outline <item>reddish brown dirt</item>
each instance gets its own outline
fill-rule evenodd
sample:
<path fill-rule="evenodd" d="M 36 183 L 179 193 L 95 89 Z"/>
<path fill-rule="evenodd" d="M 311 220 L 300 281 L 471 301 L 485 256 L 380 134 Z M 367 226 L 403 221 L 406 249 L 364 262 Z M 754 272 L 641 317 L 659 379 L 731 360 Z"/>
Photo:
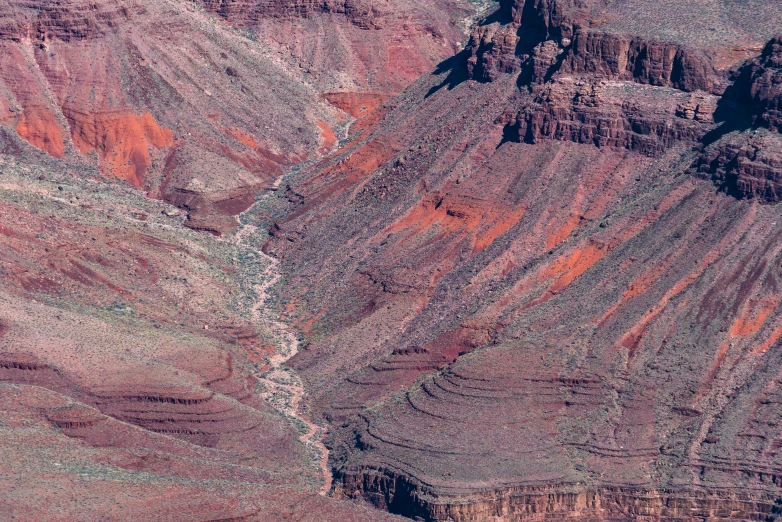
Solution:
<path fill-rule="evenodd" d="M 57 158 L 61 158 L 65 151 L 65 146 L 63 132 L 54 114 L 45 107 L 27 107 L 15 128 L 20 137 L 32 145 Z"/>
<path fill-rule="evenodd" d="M 456 25 L 472 12 L 469 5 L 445 0 L 411 8 L 401 0 L 380 10 L 370 5 L 330 6 L 304 3 L 294 9 L 278 4 L 247 2 L 230 6 L 204 1 L 205 12 L 189 2 L 176 0 L 163 4 L 129 0 L 119 6 L 102 1 L 90 6 L 78 0 L 51 7 L 47 2 L 7 0 L 0 29 L 0 118 L 14 127 L 21 138 L 53 157 L 80 156 L 79 160 L 98 163 L 104 176 L 117 178 L 188 211 L 190 228 L 223 235 L 236 227 L 231 217 L 246 209 L 264 187 L 290 165 L 330 153 L 345 125 L 345 111 L 354 118 L 372 117 L 375 107 L 452 53 L 464 36 Z M 169 175 L 173 165 L 196 169 L 213 161 L 212 155 L 223 157 L 258 179 L 254 183 L 239 175 L 188 185 L 191 180 Z M 337 90 L 353 93 L 331 104 L 317 94 Z M 200 150 L 201 154 L 175 154 L 182 145 Z M 333 58 L 347 51 L 348 57 L 330 65 L 323 57 Z M 230 22 L 215 24 L 210 12 Z"/>
<path fill-rule="evenodd" d="M 275 53 L 224 25 L 215 25 L 210 16 L 184 1 L 150 5 L 134 0 L 119 7 L 102 1 L 92 7 L 79 2 L 53 8 L 45 2 L 16 2 L 6 2 L 0 34 L 0 116 L 27 142 L 54 157 L 99 164 L 105 177 L 116 177 L 155 196 L 169 199 L 166 191 L 177 188 L 178 179 L 169 179 L 167 166 L 175 149 L 186 145 L 198 149 L 204 154 L 186 156 L 193 169 L 209 161 L 203 155 L 216 155 L 230 161 L 258 181 L 227 186 L 227 180 L 212 179 L 197 191 L 203 202 L 187 209 L 194 214 L 193 228 L 204 228 L 204 215 L 214 215 L 213 233 L 229 231 L 230 216 L 239 205 L 218 203 L 230 192 L 230 199 L 254 200 L 259 191 L 290 165 L 328 152 L 336 138 L 322 127 L 336 128 L 341 113 L 305 85 L 303 76 L 281 62 Z M 260 77 L 252 71 L 265 71 Z"/>
<path fill-rule="evenodd" d="M 330 92 L 322 95 L 328 102 L 343 111 L 358 119 L 364 118 L 374 112 L 388 100 L 391 96 L 387 94 L 378 93 L 354 92 Z"/>
<path fill-rule="evenodd" d="M 320 120 L 315 122 L 321 131 L 321 136 L 322 144 L 319 150 L 320 153 L 325 155 L 329 153 L 337 144 L 338 140 L 334 132 L 328 124 Z"/>
<path fill-rule="evenodd" d="M 389 103 L 387 114 L 333 157 L 304 172 L 277 201 L 285 216 L 276 218 L 265 250 L 281 259 L 286 281 L 281 300 L 291 321 L 307 326 L 306 347 L 292 361 L 312 394 L 311 407 L 336 427 L 330 450 L 340 496 L 366 499 L 382 509 L 427 520 L 679 520 L 767 520 L 782 492 L 778 429 L 781 327 L 777 318 L 781 223 L 776 187 L 778 172 L 775 92 L 767 81 L 776 75 L 777 40 L 757 47 L 763 56 L 730 64 L 732 76 L 711 61 L 712 52 L 734 44 L 707 38 L 658 41 L 659 19 L 635 37 L 617 32 L 618 19 L 596 20 L 590 30 L 573 28 L 569 1 L 520 4 L 503 1 L 498 24 L 486 23 L 468 48 L 465 61 L 420 82 Z M 746 39 L 770 39 L 769 25 L 751 26 L 740 9 L 731 23 L 756 32 Z M 645 13 L 651 2 L 628 2 Z M 725 127 L 725 104 L 736 112 Z M 524 42 L 537 33 L 544 42 Z"/>
<path fill-rule="evenodd" d="M 174 142 L 172 131 L 159 125 L 151 114 L 147 113 L 140 115 L 115 113 L 93 114 L 64 110 L 64 114 L 70 125 L 74 145 L 82 155 L 86 155 L 93 151 L 98 151 L 103 172 L 108 176 L 115 176 L 135 187 L 142 188 L 148 184 L 146 177 L 147 171 L 151 166 L 150 149 L 154 148 L 160 150 L 173 146 Z"/>

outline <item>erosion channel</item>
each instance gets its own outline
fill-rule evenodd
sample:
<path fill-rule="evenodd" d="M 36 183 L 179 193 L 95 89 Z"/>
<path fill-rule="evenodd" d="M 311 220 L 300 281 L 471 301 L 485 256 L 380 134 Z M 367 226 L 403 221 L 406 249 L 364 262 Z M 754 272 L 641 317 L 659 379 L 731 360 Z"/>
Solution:
<path fill-rule="evenodd" d="M 299 340 L 295 332 L 281 320 L 274 310 L 268 306 L 271 297 L 269 290 L 277 284 L 281 277 L 278 260 L 266 254 L 246 241 L 247 236 L 261 232 L 257 226 L 243 222 L 240 216 L 241 225 L 232 239 L 236 246 L 249 249 L 268 264 L 261 274 L 260 282 L 253 285 L 255 299 L 250 309 L 251 318 L 256 324 L 263 325 L 269 335 L 275 339 L 275 352 L 268 358 L 268 366 L 253 369 L 253 374 L 264 390 L 261 394 L 277 411 L 304 427 L 305 431 L 299 438 L 301 442 L 315 450 L 324 482 L 319 492 L 323 496 L 331 490 L 332 477 L 328 462 L 329 451 L 323 443 L 325 429 L 313 422 L 303 408 L 302 399 L 306 393 L 302 381 L 294 370 L 284 364 L 299 352 Z M 271 187 L 276 191 L 284 178 L 280 176 Z M 262 203 L 273 191 L 267 191 L 255 205 Z"/>

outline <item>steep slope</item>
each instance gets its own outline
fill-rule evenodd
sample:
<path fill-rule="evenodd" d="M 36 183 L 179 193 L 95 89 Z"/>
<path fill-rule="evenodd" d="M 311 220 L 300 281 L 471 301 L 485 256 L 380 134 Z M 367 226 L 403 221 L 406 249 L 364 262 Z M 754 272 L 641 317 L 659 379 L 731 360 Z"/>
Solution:
<path fill-rule="evenodd" d="M 96 168 L 77 178 L 56 161 L 11 134 L 6 137 L 21 158 L 0 154 L 0 418 L 0 445 L 6 457 L 0 465 L 0 487 L 4 493 L 0 518 L 47 520 L 281 520 L 291 517 L 302 520 L 364 520 L 380 516 L 362 507 L 318 496 L 324 480 L 315 450 L 300 440 L 299 428 L 264 399 L 263 378 L 266 359 L 277 349 L 280 333 L 267 324 L 254 322 L 249 311 L 257 298 L 252 287 L 264 278 L 265 263 L 250 250 L 183 227 L 184 218 L 163 202 L 149 200 L 123 183 L 99 182 Z"/>
<path fill-rule="evenodd" d="M 312 409 L 330 421 L 337 496 L 363 498 L 390 512 L 432 520 L 633 520 L 773 520 L 782 494 L 779 429 L 780 329 L 778 307 L 780 213 L 776 188 L 782 166 L 777 123 L 780 4 L 716 2 L 700 24 L 687 24 L 696 7 L 645 2 L 530 1 L 505 3 L 476 30 L 467 49 L 391 102 L 389 114 L 328 160 L 302 172 L 258 216 L 273 223 L 266 251 L 281 258 L 287 285 L 281 289 L 286 318 L 305 333 L 306 347 L 293 363 L 310 388 Z"/>
<path fill-rule="evenodd" d="M 356 21 L 361 12 L 372 9 L 343 9 L 316 22 L 308 17 L 309 10 L 296 11 L 310 23 L 318 23 L 320 32 L 338 40 L 318 46 L 319 52 L 338 58 L 333 46 L 342 45 L 341 27 L 355 28 L 352 46 L 377 45 L 363 58 L 383 61 L 384 78 L 373 80 L 374 62 L 340 72 L 330 62 L 322 64 L 330 79 L 321 80 L 307 65 L 307 60 L 323 61 L 319 57 L 283 52 L 282 47 L 314 42 L 315 27 L 302 27 L 300 32 L 290 31 L 283 4 L 251 6 L 232 2 L 231 7 L 207 5 L 237 25 L 229 25 L 205 12 L 199 4 L 184 0 L 108 2 L 5 0 L 0 5 L 0 122 L 15 130 L 24 140 L 54 157 L 75 156 L 100 165 L 104 176 L 114 176 L 191 212 L 190 227 L 221 233 L 236 227 L 231 217 L 248 208 L 257 194 L 287 167 L 330 152 L 347 118 L 343 110 L 352 113 L 368 104 L 363 98 L 346 105 L 344 95 L 322 96 L 328 90 L 346 90 L 336 85 L 345 79 L 347 90 L 380 92 L 384 100 L 454 51 L 463 34 L 456 23 L 471 12 L 447 2 L 425 4 L 415 16 L 402 14 L 403 5 L 389 5 L 379 17 L 393 21 L 383 30 Z M 250 18 L 263 25 L 261 38 L 252 30 L 241 29 Z"/>
<path fill-rule="evenodd" d="M 473 7 L 467 2 L 436 0 L 428 2 L 412 2 L 408 0 L 394 0 L 382 3 L 361 0 L 315 1 L 307 0 L 298 2 L 245 0 L 234 2 L 219 0 L 200 0 L 207 9 L 235 25 L 249 29 L 261 39 L 270 43 L 284 55 L 307 72 L 309 80 L 324 92 L 375 92 L 388 95 L 397 93 L 442 60 L 459 50 L 463 44 L 466 19 L 473 13 Z"/>
<path fill-rule="evenodd" d="M 192 210 L 194 227 L 220 232 L 236 226 L 230 216 L 248 207 L 262 187 L 281 173 L 285 166 L 317 154 L 324 141 L 317 124 L 321 120 L 335 121 L 327 106 L 267 50 L 234 31 L 222 27 L 187 3 L 172 1 L 148 3 L 139 1 L 86 3 L 23 2 L 12 0 L 3 9 L 2 50 L 0 119 L 31 144 L 55 157 L 74 156 L 99 165 L 104 176 L 119 178 L 158 197 Z M 224 172 L 217 176 L 207 171 L 209 165 Z"/>
<path fill-rule="evenodd" d="M 317 439 L 320 428 L 305 426 L 290 395 L 295 376 L 277 367 L 294 335 L 273 319 L 257 289 L 275 280 L 273 269 L 250 234 L 230 235 L 238 226 L 243 233 L 254 227 L 238 218 L 290 168 L 329 154 L 357 119 L 356 129 L 380 116 L 382 102 L 453 51 L 464 30 L 457 25 L 473 11 L 450 2 L 424 3 L 408 16 L 397 12 L 411 4 L 390 4 L 379 16 L 389 24 L 355 25 L 354 9 L 297 11 L 291 19 L 268 8 L 250 27 L 239 18 L 190 0 L 57 1 L 0 0 L 0 418 L 0 445 L 6 458 L 0 465 L 1 519 L 72 520 L 397 520 L 369 508 L 319 495 L 327 485 Z M 331 63 L 317 76 L 302 56 L 281 49 L 302 39 L 285 28 L 291 23 L 313 23 L 317 15 L 319 30 L 340 44 L 350 35 L 352 52 L 369 41 L 391 61 L 380 79 L 366 69 L 377 67 L 374 53 L 365 64 L 337 71 Z"/>

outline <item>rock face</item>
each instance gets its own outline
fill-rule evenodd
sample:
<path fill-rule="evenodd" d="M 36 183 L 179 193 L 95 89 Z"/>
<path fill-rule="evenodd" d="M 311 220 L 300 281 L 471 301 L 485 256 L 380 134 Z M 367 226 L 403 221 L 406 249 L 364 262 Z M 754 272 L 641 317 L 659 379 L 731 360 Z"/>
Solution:
<path fill-rule="evenodd" d="M 778 132 L 782 132 L 782 35 L 770 40 L 759 60 L 751 65 L 751 93 L 754 104 L 755 125 L 767 127 Z"/>
<path fill-rule="evenodd" d="M 778 202 L 782 197 L 782 158 L 780 146 L 782 142 L 782 122 L 780 108 L 782 104 L 782 37 L 775 37 L 768 43 L 759 57 L 750 61 L 738 71 L 737 78 L 724 99 L 725 113 L 722 132 L 706 146 L 703 154 L 693 166 L 693 170 L 703 177 L 709 177 L 730 193 L 741 198 L 754 198 L 767 202 Z"/>
<path fill-rule="evenodd" d="M 401 12 L 403 5 L 388 5 L 381 14 L 367 4 L 256 2 L 205 3 L 204 7 L 237 25 L 244 33 L 224 24 L 216 25 L 205 12 L 186 0 L 151 3 L 137 0 L 111 2 L 4 0 L 0 17 L 0 120 L 30 144 L 59 159 L 69 155 L 100 164 L 104 176 L 117 178 L 188 211 L 191 227 L 219 234 L 235 229 L 234 217 L 255 201 L 255 197 L 289 166 L 331 152 L 348 116 L 319 93 L 373 91 L 380 89 L 385 97 L 394 94 L 453 52 L 461 37 L 456 19 L 471 12 L 446 1 L 423 6 L 412 21 Z M 281 60 L 282 47 L 294 49 L 306 38 L 286 26 L 292 20 L 317 27 L 339 42 L 352 39 L 358 47 L 367 41 L 379 47 L 365 57 L 350 45 L 351 60 L 336 57 L 340 49 L 324 50 L 345 66 L 338 72 L 327 64 L 321 77 L 305 70 L 307 60 L 323 61 L 295 50 Z M 218 166 L 230 173 L 223 177 L 205 172 Z M 379 78 L 368 71 L 381 62 L 385 65 Z M 385 30 L 374 26 L 374 17 L 388 25 Z M 274 31 L 262 32 L 261 23 L 273 24 Z"/>
<path fill-rule="evenodd" d="M 543 138 L 594 144 L 599 147 L 618 147 L 654 156 L 671 147 L 686 143 L 695 144 L 708 131 L 715 127 L 712 117 L 718 98 L 705 93 L 693 94 L 616 81 L 575 79 L 568 76 L 549 83 L 542 87 L 531 101 L 525 102 L 517 114 L 511 118 L 506 127 L 506 133 L 510 139 L 534 143 Z"/>
<path fill-rule="evenodd" d="M 782 144 L 782 135 L 761 129 L 732 133 L 706 148 L 704 152 L 693 165 L 693 171 L 703 177 L 711 179 L 727 192 L 739 198 L 754 199 L 765 202 L 776 203 L 782 200 L 782 156 L 779 149 Z"/>
<path fill-rule="evenodd" d="M 524 70 L 525 80 L 541 81 L 558 71 L 566 73 L 589 73 L 597 77 L 627 80 L 653 85 L 674 87 L 681 90 L 721 93 L 727 84 L 721 72 L 747 57 L 747 44 L 728 47 L 742 30 L 766 42 L 780 24 L 779 14 L 768 12 L 769 19 L 762 24 L 752 26 L 752 19 L 759 14 L 748 12 L 752 7 L 736 7 L 727 2 L 718 2 L 713 10 L 703 13 L 693 5 L 678 5 L 674 2 L 667 2 L 663 5 L 649 0 L 634 0 L 626 3 L 564 0 L 503 0 L 497 13 L 473 31 L 469 45 L 468 67 L 472 78 L 490 82 L 503 73 Z M 544 42 L 549 43 L 555 50 L 546 54 L 543 62 L 535 47 Z M 701 18 L 697 25 L 688 25 L 688 18 Z M 723 29 L 717 42 L 711 33 Z M 703 34 L 703 25 L 711 23 L 711 28 Z M 667 11 L 670 17 L 659 16 L 661 11 Z"/>
<path fill-rule="evenodd" d="M 303 332 L 308 345 L 293 361 L 311 391 L 310 407 L 329 421 L 336 496 L 365 499 L 380 508 L 414 518 L 449 521 L 512 520 L 774 520 L 782 503 L 778 386 L 782 324 L 778 321 L 779 237 L 782 232 L 776 172 L 782 147 L 773 119 L 776 37 L 748 11 L 717 2 L 734 27 L 748 32 L 740 43 L 732 32 L 721 43 L 706 26 L 686 24 L 691 8 L 684 5 L 673 22 L 649 1 L 505 3 L 475 31 L 467 51 L 387 104 L 388 114 L 328 160 L 297 174 L 277 197 L 266 251 L 280 258 L 287 279 L 280 303 L 288 321 Z M 779 5 L 757 4 L 758 16 L 778 21 Z M 630 8 L 644 15 L 638 28 L 618 16 Z M 723 18 L 708 12 L 709 24 Z"/>
<path fill-rule="evenodd" d="M 315 83 L 322 92 L 339 92 L 348 93 L 377 92 L 387 95 L 395 94 L 458 50 L 464 39 L 465 21 L 474 12 L 471 3 L 459 0 L 431 0 L 423 3 L 406 0 L 393 0 L 381 3 L 364 0 L 289 1 L 283 0 L 197 0 L 209 11 L 233 24 L 251 31 L 288 60 L 306 70 L 309 81 Z"/>
<path fill-rule="evenodd" d="M 377 28 L 378 8 L 369 2 L 358 0 L 315 1 L 307 0 L 290 2 L 282 0 L 259 2 L 255 0 L 245 0 L 238 2 L 234 2 L 223 0 L 203 0 L 204 7 L 210 11 L 214 12 L 227 19 L 247 25 L 272 17 L 289 18 L 306 18 L 323 13 L 333 13 L 343 15 L 352 23 L 363 29 L 372 29 Z"/>

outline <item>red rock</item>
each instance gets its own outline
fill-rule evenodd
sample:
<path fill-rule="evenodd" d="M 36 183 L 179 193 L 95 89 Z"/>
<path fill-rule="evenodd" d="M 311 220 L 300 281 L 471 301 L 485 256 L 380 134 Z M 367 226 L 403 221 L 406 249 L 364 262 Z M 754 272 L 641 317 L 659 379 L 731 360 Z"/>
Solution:
<path fill-rule="evenodd" d="M 330 448 L 339 497 L 364 499 L 385 510 L 426 520 L 629 519 L 673 520 L 689 517 L 758 520 L 770 515 L 779 492 L 776 424 L 777 359 L 782 329 L 775 318 L 780 212 L 778 205 L 758 205 L 732 196 L 775 202 L 780 134 L 768 127 L 724 132 L 723 108 L 743 85 L 708 56 L 728 43 L 657 40 L 649 29 L 631 37 L 612 30 L 610 18 L 573 31 L 563 47 L 555 31 L 565 31 L 568 11 L 556 3 L 528 2 L 528 12 L 503 10 L 475 33 L 466 62 L 421 81 L 390 102 L 388 114 L 330 159 L 308 169 L 277 204 L 287 214 L 277 219 L 266 250 L 280 258 L 286 279 L 283 301 L 310 341 L 293 362 L 312 392 L 311 406 L 336 428 Z M 713 172 L 737 189 L 715 194 L 714 183 L 690 175 L 694 160 L 702 175 Z M 752 122 L 753 105 L 732 103 L 732 108 Z M 517 55 L 537 29 L 541 38 Z M 458 80 L 461 66 L 476 80 Z M 758 67 L 752 78 L 768 77 Z M 374 154 L 381 143 L 389 154 Z"/>
<path fill-rule="evenodd" d="M 424 74 L 455 49 L 462 10 L 449 2 L 406 3 L 209 1 L 190 3 L 5 1 L 0 22 L 0 119 L 0 185 L 0 410 L 0 447 L 10 458 L 0 466 L 0 485 L 10 501 L 0 507 L 0 519 L 37 513 L 43 520 L 97 518 L 367 520 L 393 517 L 345 501 L 358 499 L 390 512 L 428 520 L 769 520 L 779 512 L 781 456 L 779 275 L 780 255 L 779 37 L 780 10 L 772 3 L 699 5 L 679 2 L 570 0 L 507 1 L 475 28 L 466 50 Z M 254 293 L 264 293 L 305 339 L 289 366 L 303 379 L 301 421 L 328 424 L 329 459 L 263 398 L 253 374 L 274 370 L 275 342 L 294 335 L 281 324 L 247 320 Z M 236 238 L 236 219 L 288 167 L 304 161 L 250 213 Z M 160 201 L 146 200 L 138 190 L 187 211 L 186 223 Z M 329 484 L 334 473 L 333 499 L 315 494 Z M 283 283 L 268 289 L 261 284 L 277 274 Z M 253 250 L 262 243 L 279 265 Z M 136 186 L 104 182 L 114 176 Z"/>

